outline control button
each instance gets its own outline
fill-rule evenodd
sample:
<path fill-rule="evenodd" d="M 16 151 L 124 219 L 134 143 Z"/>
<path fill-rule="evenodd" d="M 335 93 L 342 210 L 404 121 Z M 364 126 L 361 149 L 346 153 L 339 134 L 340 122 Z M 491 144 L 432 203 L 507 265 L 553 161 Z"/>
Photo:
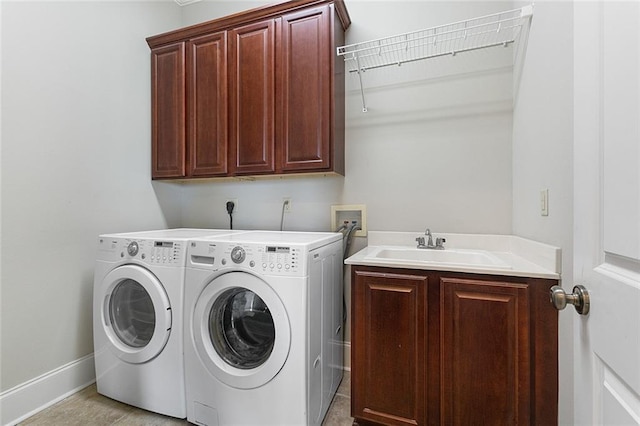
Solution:
<path fill-rule="evenodd" d="M 274 264 L 272 263 L 271 262 L 269 266 L 272 270 L 274 268 Z"/>
<path fill-rule="evenodd" d="M 267 267 L 267 263 L 263 263 L 262 266 L 262 267 L 266 269 Z"/>
<path fill-rule="evenodd" d="M 254 267 L 255 265 L 255 261 L 251 260 L 253 261 L 250 261 L 250 267 Z"/>
<path fill-rule="evenodd" d="M 288 264 L 286 264 L 285 267 L 285 269 L 289 270 L 290 269 L 290 265 Z"/>
<path fill-rule="evenodd" d="M 221 262 L 223 264 L 221 265 L 226 265 L 227 262 L 226 259 L 223 258 Z"/>
<path fill-rule="evenodd" d="M 143 253 L 141 256 L 142 259 L 146 259 L 146 254 Z"/>
<path fill-rule="evenodd" d="M 279 270 L 280 269 L 282 268 L 282 264 L 278 264 L 277 266 Z"/>

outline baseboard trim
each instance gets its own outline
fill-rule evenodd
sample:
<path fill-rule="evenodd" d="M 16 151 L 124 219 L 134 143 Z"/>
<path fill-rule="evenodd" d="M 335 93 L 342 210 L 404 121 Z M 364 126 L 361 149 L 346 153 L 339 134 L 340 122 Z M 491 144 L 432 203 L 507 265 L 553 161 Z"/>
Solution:
<path fill-rule="evenodd" d="M 95 370 L 94 355 L 91 354 L 57 368 L 31 380 L 6 391 L 0 394 L 0 424 L 7 426 L 12 426 L 84 388 L 95 382 Z"/>
<path fill-rule="evenodd" d="M 95 382 L 95 368 L 94 355 L 90 354 L 82 358 L 78 359 L 17 386 L 0 394 L 0 424 L 4 426 L 13 426 L 20 422 L 88 386 Z M 351 351 L 351 342 L 343 342 L 344 352 L 344 371 L 350 371 Z"/>

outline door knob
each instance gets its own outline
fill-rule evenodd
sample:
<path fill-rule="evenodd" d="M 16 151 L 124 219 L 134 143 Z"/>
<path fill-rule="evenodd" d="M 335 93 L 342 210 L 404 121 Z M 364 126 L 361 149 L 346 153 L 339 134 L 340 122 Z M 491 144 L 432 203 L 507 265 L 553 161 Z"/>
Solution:
<path fill-rule="evenodd" d="M 557 310 L 562 310 L 569 304 L 573 305 L 578 313 L 582 315 L 587 315 L 590 307 L 590 299 L 588 290 L 583 285 L 577 285 L 573 287 L 573 291 L 571 294 L 567 294 L 563 288 L 559 286 L 553 286 L 550 290 L 550 298 L 551 302 Z"/>

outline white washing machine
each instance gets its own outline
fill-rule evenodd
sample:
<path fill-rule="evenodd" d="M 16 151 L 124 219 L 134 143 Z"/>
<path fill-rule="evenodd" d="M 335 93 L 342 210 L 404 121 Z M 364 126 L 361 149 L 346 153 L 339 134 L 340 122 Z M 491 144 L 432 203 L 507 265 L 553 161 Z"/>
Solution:
<path fill-rule="evenodd" d="M 183 346 L 183 318 L 184 284 L 187 244 L 190 238 L 233 233 L 228 231 L 193 229 L 171 229 L 165 230 L 118 234 L 107 234 L 99 236 L 98 250 L 94 276 L 93 318 L 94 348 L 97 389 L 100 394 L 143 409 L 179 418 L 186 418 Z"/>
<path fill-rule="evenodd" d="M 320 425 L 342 378 L 343 366 L 343 332 L 342 233 L 255 232 L 191 241 L 189 245 L 185 287 L 185 367 L 187 390 L 187 420 L 202 425 Z"/>

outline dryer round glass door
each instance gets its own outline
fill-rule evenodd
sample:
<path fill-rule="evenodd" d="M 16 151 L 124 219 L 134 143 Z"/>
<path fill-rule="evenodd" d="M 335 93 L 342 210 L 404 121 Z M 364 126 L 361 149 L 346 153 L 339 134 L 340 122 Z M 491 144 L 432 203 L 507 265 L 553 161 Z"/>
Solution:
<path fill-rule="evenodd" d="M 243 389 L 249 389 L 261 386 L 270 381 L 282 368 L 287 359 L 291 341 L 291 333 L 289 321 L 284 305 L 274 290 L 263 280 L 251 274 L 243 272 L 230 272 L 217 277 L 206 286 L 196 303 L 192 325 L 195 347 L 204 365 L 218 379 L 230 386 Z"/>
<path fill-rule="evenodd" d="M 134 265 L 125 265 L 115 269 L 108 274 L 103 281 L 101 290 L 104 295 L 102 309 L 103 328 L 111 343 L 110 347 L 120 359 L 130 363 L 141 363 L 152 359 L 160 353 L 168 340 L 171 328 L 171 306 L 165 291 L 161 284 L 151 272 L 141 267 Z"/>

